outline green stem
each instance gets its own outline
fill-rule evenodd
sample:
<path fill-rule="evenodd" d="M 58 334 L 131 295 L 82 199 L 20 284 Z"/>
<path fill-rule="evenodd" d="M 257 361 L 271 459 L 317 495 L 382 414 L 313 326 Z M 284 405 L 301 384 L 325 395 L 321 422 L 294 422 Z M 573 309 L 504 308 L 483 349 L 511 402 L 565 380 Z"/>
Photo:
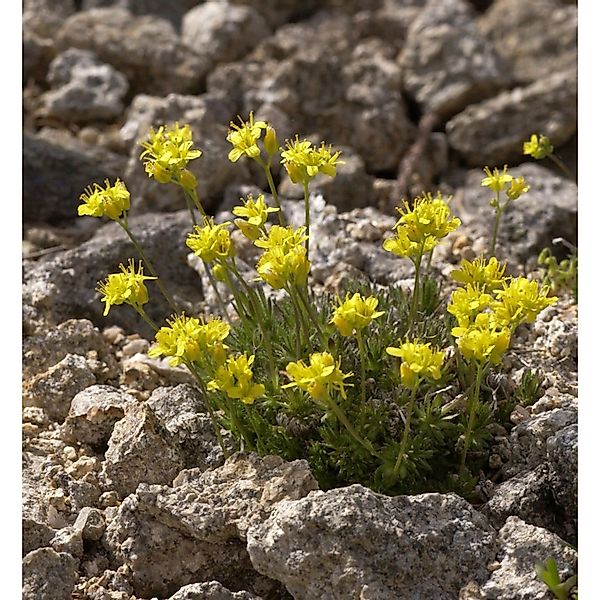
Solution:
<path fill-rule="evenodd" d="M 141 258 L 150 272 L 151 276 L 156 277 L 156 282 L 164 298 L 175 313 L 179 313 L 180 309 L 179 308 L 165 288 L 151 262 L 145 254 L 141 246 L 131 232 L 128 226 L 126 213 L 124 213 L 122 222 L 121 219 L 117 221 L 124 230 L 133 244 Z"/>
<path fill-rule="evenodd" d="M 305 241 L 305 246 L 308 260 L 309 256 L 310 229 L 310 208 L 309 197 L 308 180 L 303 183 L 304 196 L 305 210 L 305 220 L 306 234 L 307 238 Z"/>
<path fill-rule="evenodd" d="M 221 429 L 218 423 L 210 402 L 206 388 L 201 377 L 193 363 L 185 362 L 186 366 L 195 378 L 198 383 L 204 398 L 206 407 L 207 407 L 213 428 L 219 444 L 226 459 L 229 457 L 229 454 L 223 440 L 221 433 Z"/>
<path fill-rule="evenodd" d="M 363 406 L 366 402 L 366 350 L 363 337 L 360 330 L 357 330 L 356 335 L 359 350 L 361 365 L 361 402 Z"/>
<path fill-rule="evenodd" d="M 430 252 L 429 251 L 428 259 L 425 271 L 425 277 L 428 277 L 429 273 L 435 248 L 436 247 L 432 248 Z"/>
<path fill-rule="evenodd" d="M 232 294 L 236 303 L 236 311 L 242 320 L 252 324 L 252 309 L 243 302 L 239 293 L 229 273 L 229 269 L 230 265 L 226 263 L 223 263 L 226 283 Z"/>
<path fill-rule="evenodd" d="M 240 434 L 248 446 L 251 451 L 255 449 L 254 445 L 252 441 L 249 437 L 245 427 L 239 419 L 236 413 L 236 407 L 231 404 L 231 409 L 229 413 L 230 417 L 235 428 Z"/>
<path fill-rule="evenodd" d="M 416 314 L 419 296 L 420 278 L 420 267 L 422 259 L 425 240 L 422 240 L 417 257 L 414 263 L 416 272 L 415 273 L 415 280 L 411 305 L 409 316 L 409 322 L 407 334 L 409 337 L 412 331 Z"/>
<path fill-rule="evenodd" d="M 298 296 L 306 309 L 307 315 L 314 325 L 323 341 L 325 340 L 323 332 L 319 323 L 317 315 L 313 305 L 310 301 L 308 294 L 308 288 L 304 286 L 295 286 L 295 288 L 298 292 Z"/>
<path fill-rule="evenodd" d="M 270 159 L 269 163 L 265 163 L 260 156 L 255 160 L 260 164 L 264 171 L 273 199 L 275 205 L 278 209 L 278 216 L 279 222 L 282 227 L 285 226 L 285 220 L 279 201 L 278 195 L 270 169 Z"/>
<path fill-rule="evenodd" d="M 572 172 L 562 160 L 557 156 L 553 154 L 550 154 L 549 157 L 569 178 L 574 180 L 575 178 L 573 173 Z"/>
<path fill-rule="evenodd" d="M 204 265 L 205 272 L 208 278 L 212 288 L 215 293 L 218 305 L 221 311 L 224 318 L 228 318 L 227 312 L 226 305 L 218 289 L 217 283 L 211 270 L 207 263 L 203 263 Z"/>
<path fill-rule="evenodd" d="M 328 393 L 327 395 L 327 402 L 337 418 L 344 426 L 353 438 L 369 451 L 370 454 L 382 460 L 384 460 L 380 453 L 377 452 L 369 441 L 364 439 L 355 429 L 350 422 L 342 408 L 334 401 Z"/>
<path fill-rule="evenodd" d="M 155 322 L 150 318 L 144 310 L 142 306 L 135 306 L 135 308 L 140 315 L 143 319 L 155 332 L 159 329 Z"/>
<path fill-rule="evenodd" d="M 183 190 L 186 197 L 187 198 L 191 199 L 194 204 L 204 219 L 207 219 L 207 215 L 201 203 L 196 190 L 188 190 L 182 187 L 182 191 Z"/>
<path fill-rule="evenodd" d="M 301 307 L 296 295 L 296 291 L 293 285 L 289 285 L 284 287 L 288 293 L 290 297 L 294 307 L 295 311 L 297 317 L 300 322 L 301 327 L 304 333 L 305 341 L 305 345 L 312 349 L 310 345 L 310 334 L 307 322 L 306 323 L 304 312 Z"/>
<path fill-rule="evenodd" d="M 410 430 L 411 420 L 415 402 L 417 389 L 419 384 L 419 379 L 418 376 L 411 393 L 406 417 L 404 430 L 400 448 L 396 462 L 393 471 L 394 479 L 398 478 L 399 471 L 406 452 Z"/>
<path fill-rule="evenodd" d="M 466 459 L 469 447 L 471 443 L 471 437 L 477 408 L 479 404 L 479 399 L 482 370 L 481 364 L 477 361 L 476 366 L 476 374 L 474 390 L 469 403 L 469 413 L 466 432 L 465 431 L 464 445 L 461 458 L 460 471 L 461 475 L 465 471 Z"/>
<path fill-rule="evenodd" d="M 493 257 L 495 253 L 496 242 L 497 240 L 497 236 L 499 229 L 500 219 L 503 212 L 504 208 L 500 206 L 500 194 L 499 190 L 496 194 L 496 210 L 495 223 L 493 233 L 491 250 L 490 257 Z"/>
<path fill-rule="evenodd" d="M 237 279 L 245 289 L 250 306 L 255 319 L 262 333 L 267 351 L 269 362 L 269 370 L 275 387 L 279 386 L 279 377 L 274 356 L 270 331 L 265 328 L 264 320 L 262 315 L 255 300 L 255 292 L 246 282 L 238 270 L 235 261 L 234 257 L 229 266 Z"/>

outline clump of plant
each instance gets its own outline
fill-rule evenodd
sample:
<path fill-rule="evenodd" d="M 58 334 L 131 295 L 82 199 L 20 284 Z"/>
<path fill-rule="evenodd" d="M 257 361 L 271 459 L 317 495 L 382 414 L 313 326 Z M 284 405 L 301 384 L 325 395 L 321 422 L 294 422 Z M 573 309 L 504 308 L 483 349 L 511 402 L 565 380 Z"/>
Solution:
<path fill-rule="evenodd" d="M 543 563 L 539 563 L 535 565 L 536 574 L 541 581 L 543 581 L 558 600 L 577 600 L 578 594 L 576 586 L 578 577 L 574 574 L 562 583 L 557 568 L 556 562 L 553 558 L 549 558 Z"/>
<path fill-rule="evenodd" d="M 568 257 L 559 261 L 550 248 L 544 248 L 538 258 L 538 263 L 542 268 L 542 282 L 550 288 L 553 293 L 567 292 L 572 293 L 576 303 L 578 299 L 578 262 L 577 249 L 569 244 L 570 253 Z M 565 241 L 559 238 L 560 241 Z"/>
<path fill-rule="evenodd" d="M 335 177 L 341 154 L 325 144 L 315 145 L 296 136 L 280 147 L 273 127 L 250 116 L 232 125 L 227 138 L 232 145 L 229 160 L 251 159 L 265 172 L 274 206 L 270 206 L 264 195 L 245 197 L 233 210 L 234 222 L 217 223 L 204 212 L 188 162 L 201 158 L 201 151 L 194 147 L 189 126 L 159 127 L 142 146 L 146 172 L 160 183 L 181 187 L 192 219 L 186 245 L 203 263 L 221 304 L 220 314 L 187 315 L 177 307 L 128 225 L 129 194 L 123 182 L 96 184 L 83 194 L 79 214 L 114 219 L 127 233 L 142 259 L 137 265 L 133 259 L 98 285 L 106 313 L 115 305 L 130 304 L 156 333 L 150 357 L 168 357 L 171 366 L 183 365 L 194 375 L 225 455 L 220 429 L 230 430 L 242 450 L 308 460 L 323 488 L 358 482 L 389 494 L 453 489 L 468 495 L 486 458 L 489 426 L 503 414 L 492 400 L 486 376 L 502 369 L 502 359 L 518 326 L 532 322 L 541 310 L 556 300 L 536 281 L 505 276 L 506 266 L 492 256 L 463 261 L 451 276 L 458 285 L 445 311 L 438 284 L 429 273 L 433 253 L 442 240 L 461 225 L 443 194 L 424 193 L 397 208 L 399 217 L 383 248 L 401 259 L 411 260 L 416 273 L 410 293 L 396 287 L 351 286 L 343 297 L 316 296 L 310 288 L 310 181 L 319 173 Z M 291 182 L 303 186 L 305 225 L 295 228 L 286 223 L 270 168 L 278 156 Z M 525 181 L 486 168 L 484 183 L 496 192 L 493 252 L 501 216 L 509 202 L 528 191 Z M 232 226 L 263 252 L 255 265 L 256 277 L 245 278 L 231 233 Z M 156 285 L 174 311 L 164 324 L 155 324 L 144 309 L 150 298 L 146 284 Z M 235 308 L 235 318 L 228 318 L 227 304 Z M 501 204 L 500 194 L 507 189 L 508 202 Z M 228 293 L 219 294 L 218 281 Z"/>

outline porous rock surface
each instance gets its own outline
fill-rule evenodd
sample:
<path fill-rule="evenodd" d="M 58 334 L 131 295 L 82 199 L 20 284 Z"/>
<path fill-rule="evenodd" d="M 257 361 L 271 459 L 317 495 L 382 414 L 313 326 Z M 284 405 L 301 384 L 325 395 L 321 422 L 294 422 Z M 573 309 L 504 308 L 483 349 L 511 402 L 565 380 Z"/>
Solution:
<path fill-rule="evenodd" d="M 388 497 L 379 495 L 359 484 L 326 492 L 314 492 L 299 500 L 281 502 L 266 520 L 251 527 L 248 533 L 248 551 L 254 567 L 260 572 L 282 581 L 294 597 L 308 600 L 323 598 L 427 598 L 454 599 L 463 584 L 472 579 L 483 582 L 487 577 L 486 564 L 495 554 L 495 532 L 484 517 L 458 496 L 434 494 Z"/>
<path fill-rule="evenodd" d="M 287 463 L 277 457 L 267 457 L 260 459 L 254 455 L 235 454 L 220 468 L 203 472 L 199 469 L 183 471 L 173 483 L 173 487 L 143 484 L 123 501 L 115 518 L 109 523 L 105 536 L 105 542 L 113 554 L 130 567 L 132 574 L 132 583 L 137 594 L 150 596 L 171 594 L 181 587 L 201 577 L 209 581 L 217 577 L 227 586 L 253 585 L 254 574 L 245 546 L 247 531 L 253 523 L 264 521 L 280 501 L 301 498 L 318 487 L 304 460 Z"/>

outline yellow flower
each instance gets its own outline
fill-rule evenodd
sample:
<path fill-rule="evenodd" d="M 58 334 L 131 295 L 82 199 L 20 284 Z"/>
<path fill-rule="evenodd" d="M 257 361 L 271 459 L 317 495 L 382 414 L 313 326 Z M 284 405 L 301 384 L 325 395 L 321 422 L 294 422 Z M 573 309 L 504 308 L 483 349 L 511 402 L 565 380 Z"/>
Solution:
<path fill-rule="evenodd" d="M 148 302 L 148 292 L 144 282 L 146 280 L 152 280 L 157 278 L 143 275 L 143 267 L 140 261 L 138 270 L 136 272 L 134 259 L 130 259 L 127 268 L 120 264 L 121 273 L 109 274 L 105 282 L 99 282 L 97 290 L 103 295 L 102 301 L 105 303 L 104 317 L 108 314 L 111 306 L 125 303 L 130 305 L 139 310 L 142 306 Z"/>
<path fill-rule="evenodd" d="M 499 288 L 506 279 L 504 275 L 506 264 L 500 264 L 496 257 L 491 257 L 488 261 L 484 257 L 480 257 L 471 262 L 465 259 L 461 260 L 459 269 L 453 270 L 450 274 L 452 279 L 464 286 L 471 285 L 480 287 L 482 291 L 492 291 Z"/>
<path fill-rule="evenodd" d="M 454 291 L 451 296 L 451 301 L 447 308 L 448 312 L 456 317 L 460 327 L 468 327 L 478 314 L 483 312 L 492 305 L 494 301 L 491 295 L 482 291 L 477 285 L 467 284 L 464 288 L 460 288 Z"/>
<path fill-rule="evenodd" d="M 519 177 L 512 180 L 510 187 L 506 192 L 509 199 L 513 201 L 519 198 L 523 194 L 529 191 L 529 187 L 523 177 Z"/>
<path fill-rule="evenodd" d="M 429 252 L 435 247 L 437 240 L 434 236 L 427 236 L 423 242 L 419 241 L 413 241 L 411 238 L 411 232 L 409 228 L 400 224 L 395 230 L 395 237 L 387 239 L 383 242 L 383 248 L 388 251 L 398 256 L 409 258 L 417 256 L 420 252 L 425 253 Z M 421 243 L 423 243 L 423 247 L 421 251 Z"/>
<path fill-rule="evenodd" d="M 376 311 L 378 300 L 376 297 L 362 297 L 359 293 L 355 293 L 350 299 L 348 293 L 345 300 L 335 309 L 334 314 L 330 322 L 335 324 L 342 336 L 351 336 L 354 332 L 364 328 L 370 324 L 372 320 L 384 314 L 382 311 Z"/>
<path fill-rule="evenodd" d="M 436 349 L 432 349 L 430 343 L 421 343 L 420 341 L 410 342 L 407 341 L 398 348 L 394 347 L 387 347 L 386 352 L 391 355 L 402 359 L 400 371 L 402 384 L 412 389 L 417 386 L 421 378 L 432 380 L 437 380 L 441 378 L 441 369 L 444 359 L 444 352 Z"/>
<path fill-rule="evenodd" d="M 116 221 L 126 211 L 130 209 L 130 194 L 123 182 L 117 179 L 112 187 L 106 178 L 104 189 L 97 183 L 93 183 L 93 188 L 89 185 L 80 197 L 83 202 L 78 208 L 78 216 L 107 217 Z"/>
<path fill-rule="evenodd" d="M 186 245 L 200 258 L 207 263 L 217 260 L 223 260 L 229 257 L 233 256 L 235 249 L 232 243 L 229 231 L 225 228 L 231 223 L 214 224 L 214 218 L 204 218 L 204 227 L 194 226 L 194 231 L 187 236 Z"/>
<path fill-rule="evenodd" d="M 307 258 L 306 249 L 302 246 L 293 246 L 287 249 L 283 246 L 276 246 L 266 250 L 257 263 L 256 268 L 259 277 L 267 283 L 274 289 L 280 289 L 285 287 L 289 284 L 293 284 L 302 287 L 306 286 L 311 263 Z"/>
<path fill-rule="evenodd" d="M 349 385 L 344 380 L 352 375 L 352 373 L 345 374 L 340 370 L 341 358 L 336 362 L 330 353 L 325 352 L 321 353 L 314 353 L 309 357 L 310 365 L 308 366 L 302 361 L 287 363 L 286 372 L 293 381 L 281 387 L 285 388 L 297 387 L 308 392 L 311 397 L 317 401 L 326 402 L 332 389 L 339 391 L 343 398 L 346 398 L 345 386 Z"/>
<path fill-rule="evenodd" d="M 257 143 L 262 134 L 262 130 L 267 128 L 267 123 L 263 121 L 254 122 L 253 112 L 250 112 L 249 121 L 244 121 L 238 116 L 240 122 L 239 126 L 230 121 L 230 129 L 226 139 L 233 145 L 233 149 L 229 153 L 228 157 L 231 162 L 235 162 L 244 155 L 254 159 L 260 157 L 260 150 Z"/>
<path fill-rule="evenodd" d="M 320 172 L 331 177 L 335 177 L 337 164 L 344 164 L 338 159 L 341 153 L 338 151 L 332 154 L 331 146 L 326 147 L 323 141 L 320 147 L 315 149 L 309 140 L 300 141 L 297 135 L 294 141 L 286 140 L 286 149 L 282 149 L 282 158 L 281 162 L 284 166 L 292 182 L 306 184 Z"/>
<path fill-rule="evenodd" d="M 481 185 L 488 187 L 495 192 L 501 192 L 513 181 L 513 177 L 507 173 L 507 165 L 505 165 L 503 170 L 501 173 L 496 167 L 492 173 L 488 167 L 483 168 L 487 177 L 483 178 Z"/>
<path fill-rule="evenodd" d="M 174 126 L 169 127 L 162 126 L 156 131 L 150 129 L 149 140 L 141 143 L 144 150 L 140 156 L 144 163 L 145 169 L 149 177 L 153 177 L 160 183 L 176 182 L 186 189 L 195 189 L 196 179 L 186 168 L 190 160 L 196 159 L 202 155 L 202 151 L 193 148 L 192 132 L 187 124 L 180 128 L 178 122 Z"/>
<path fill-rule="evenodd" d="M 223 362 L 227 346 L 222 343 L 229 333 L 231 327 L 220 319 L 212 318 L 205 322 L 193 317 L 187 317 L 183 314 L 167 321 L 168 327 L 163 327 L 155 334 L 156 344 L 147 354 L 151 357 L 169 356 L 171 366 L 176 366 L 186 361 L 204 364 L 207 358 L 211 358 L 218 364 Z"/>
<path fill-rule="evenodd" d="M 253 373 L 250 367 L 253 363 L 255 357 L 252 354 L 248 359 L 244 353 L 236 358 L 230 356 L 226 362 L 218 367 L 214 377 L 208 384 L 208 390 L 219 390 L 227 394 L 228 398 L 239 399 L 246 404 L 253 404 L 256 399 L 264 395 L 265 389 L 264 384 L 258 384 L 253 382 Z"/>
<path fill-rule="evenodd" d="M 442 239 L 457 228 L 461 223 L 460 219 L 452 216 L 448 203 L 444 201 L 439 191 L 434 199 L 431 193 L 424 193 L 414 199 L 412 209 L 405 200 L 403 207 L 396 207 L 401 216 L 397 225 L 401 224 L 406 226 L 410 238 L 415 242 L 419 242 L 425 238 L 431 237 Z"/>
<path fill-rule="evenodd" d="M 523 151 L 524 155 L 530 155 L 537 160 L 542 159 L 552 154 L 554 149 L 548 137 L 540 134 L 539 139 L 536 134 L 532 134 L 529 141 L 525 141 L 523 145 Z"/>
<path fill-rule="evenodd" d="M 497 319 L 513 329 L 523 322 L 532 323 L 542 310 L 557 301 L 557 297 L 548 297 L 549 289 L 546 285 L 540 289 L 538 281 L 530 281 L 523 277 L 511 279 L 510 283 L 504 283 L 502 288 L 495 291 L 498 302 L 493 306 Z"/>
<path fill-rule="evenodd" d="M 246 220 L 241 219 L 237 219 L 233 222 L 242 232 L 245 236 L 254 241 L 260 237 L 268 217 L 268 214 L 279 211 L 279 208 L 268 207 L 264 200 L 264 195 L 260 194 L 255 201 L 251 193 L 249 194 L 243 205 L 234 207 L 233 214 L 240 217 L 245 217 Z"/>
<path fill-rule="evenodd" d="M 457 338 L 457 345 L 463 357 L 467 360 L 475 360 L 481 364 L 489 362 L 495 365 L 499 364 L 503 355 L 510 345 L 511 335 L 510 329 L 502 324 L 493 313 L 480 313 L 476 317 L 474 322 L 467 327 L 456 327 L 452 329 L 452 335 Z"/>
<path fill-rule="evenodd" d="M 305 233 L 306 229 L 304 226 L 297 228 L 295 231 L 292 226 L 283 227 L 279 225 L 273 225 L 269 230 L 267 236 L 256 240 L 255 245 L 261 248 L 270 249 L 278 247 L 285 250 L 298 246 L 302 246 L 307 237 Z"/>

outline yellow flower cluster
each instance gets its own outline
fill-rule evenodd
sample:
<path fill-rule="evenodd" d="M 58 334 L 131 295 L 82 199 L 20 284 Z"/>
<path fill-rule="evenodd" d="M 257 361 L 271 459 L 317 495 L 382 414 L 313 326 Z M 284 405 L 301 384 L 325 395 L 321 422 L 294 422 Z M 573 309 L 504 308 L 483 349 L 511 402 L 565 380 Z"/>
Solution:
<path fill-rule="evenodd" d="M 106 179 L 104 188 L 97 183 L 87 187 L 84 192 L 79 198 L 84 202 L 78 208 L 78 216 L 107 217 L 113 220 L 119 219 L 125 211 L 129 210 L 130 206 L 130 194 L 123 182 L 117 179 L 113 185 Z"/>
<path fill-rule="evenodd" d="M 530 155 L 534 158 L 539 160 L 545 158 L 553 153 L 554 149 L 553 145 L 551 143 L 549 138 L 543 135 L 537 136 L 536 134 L 532 134 L 529 141 L 525 141 L 523 145 L 523 153 L 526 155 Z"/>
<path fill-rule="evenodd" d="M 311 354 L 308 367 L 303 361 L 289 362 L 285 370 L 292 382 L 281 387 L 286 388 L 297 387 L 307 392 L 315 401 L 326 402 L 329 398 L 331 389 L 339 391 L 343 398 L 346 398 L 345 386 L 349 385 L 344 380 L 352 375 L 352 373 L 344 374 L 341 370 L 341 358 L 336 362 L 332 355 L 327 352 Z"/>
<path fill-rule="evenodd" d="M 233 220 L 235 224 L 247 238 L 253 241 L 257 240 L 261 235 L 265 233 L 265 225 L 269 213 L 278 212 L 279 208 L 268 207 L 265 202 L 263 194 L 259 194 L 255 201 L 253 195 L 249 194 L 243 204 L 243 206 L 237 206 L 232 210 L 233 214 L 241 218 Z"/>
<path fill-rule="evenodd" d="M 481 185 L 490 189 L 498 194 L 503 191 L 506 191 L 507 196 L 510 201 L 516 200 L 523 194 L 529 191 L 529 186 L 526 182 L 523 177 L 519 177 L 515 178 L 511 175 L 507 173 L 507 165 L 505 165 L 501 173 L 496 167 L 493 172 L 487 167 L 483 168 L 486 175 L 482 180 Z"/>
<path fill-rule="evenodd" d="M 441 369 L 444 359 L 444 352 L 436 349 L 432 349 L 430 343 L 423 343 L 419 341 L 411 342 L 407 341 L 399 347 L 387 347 L 386 352 L 391 355 L 402 359 L 400 370 L 402 384 L 412 389 L 416 387 L 421 379 L 438 380 L 441 378 Z"/>
<path fill-rule="evenodd" d="M 290 284 L 300 286 L 306 286 L 310 267 L 310 262 L 307 257 L 306 248 L 302 245 L 306 238 L 304 226 L 294 230 L 291 226 L 285 227 L 274 225 L 269 230 L 268 234 L 255 241 L 255 245 L 266 249 L 256 265 L 258 276 L 274 289 L 281 289 Z"/>
<path fill-rule="evenodd" d="M 195 225 L 192 233 L 188 234 L 186 241 L 186 245 L 200 258 L 206 263 L 210 263 L 216 260 L 224 260 L 234 255 L 235 248 L 231 240 L 230 233 L 226 228 L 230 223 L 215 224 L 213 218 L 204 218 L 204 224 L 202 227 Z"/>
<path fill-rule="evenodd" d="M 217 364 L 221 364 L 225 358 L 227 346 L 222 343 L 229 334 L 230 326 L 220 319 L 210 318 L 207 322 L 193 317 L 186 317 L 183 313 L 172 320 L 167 320 L 168 326 L 162 328 L 155 334 L 156 344 L 148 353 L 149 357 L 171 356 L 169 362 L 171 366 L 176 366 L 186 362 L 197 363 L 203 365 L 208 357 L 214 360 Z"/>
<path fill-rule="evenodd" d="M 265 389 L 264 385 L 253 382 L 253 371 L 250 369 L 254 361 L 254 355 L 247 357 L 244 353 L 236 358 L 232 357 L 227 358 L 226 362 L 218 366 L 214 377 L 208 384 L 208 390 L 219 390 L 225 393 L 230 399 L 239 399 L 246 404 L 253 404 L 256 399 L 264 395 Z"/>
<path fill-rule="evenodd" d="M 338 159 L 341 153 L 338 151 L 332 153 L 332 146 L 326 147 L 323 141 L 320 147 L 313 146 L 311 142 L 307 140 L 300 141 L 297 135 L 294 141 L 286 140 L 286 146 L 281 153 L 282 158 L 281 162 L 284 166 L 292 182 L 307 185 L 310 179 L 314 178 L 317 174 L 322 173 L 331 177 L 335 177 L 338 164 L 344 164 Z"/>
<path fill-rule="evenodd" d="M 340 302 L 339 306 L 335 310 L 332 318 L 330 322 L 336 325 L 342 336 L 351 336 L 355 332 L 367 327 L 373 319 L 377 318 L 385 313 L 381 311 L 376 311 L 378 300 L 376 297 L 363 297 L 359 293 L 355 293 L 351 298 L 347 293 L 345 300 Z"/>
<path fill-rule="evenodd" d="M 385 240 L 383 246 L 385 250 L 402 257 L 416 257 L 432 250 L 439 241 L 457 228 L 462 223 L 459 219 L 453 216 L 447 203 L 439 191 L 435 199 L 431 193 L 425 193 L 415 198 L 412 209 L 405 200 L 404 206 L 396 209 L 400 214 L 400 218 L 394 227 L 395 237 Z"/>
<path fill-rule="evenodd" d="M 140 260 L 138 271 L 136 271 L 134 259 L 130 259 L 127 269 L 123 264 L 119 265 L 122 273 L 110 274 L 104 282 L 99 282 L 97 290 L 103 295 L 102 300 L 105 304 L 104 317 L 108 314 L 111 306 L 125 303 L 133 306 L 136 310 L 140 311 L 142 306 L 148 302 L 148 291 L 144 283 L 145 280 L 157 279 L 155 277 L 143 276 L 143 267 Z"/>
<path fill-rule="evenodd" d="M 511 336 L 518 325 L 525 322 L 533 322 L 539 312 L 556 301 L 556 297 L 548 297 L 548 288 L 540 288 L 538 282 L 530 281 L 525 278 L 508 278 L 503 276 L 505 265 L 499 265 L 498 260 L 493 257 L 486 262 L 482 257 L 473 262 L 462 260 L 460 269 L 453 272 L 451 276 L 465 287 L 453 291 L 447 311 L 456 317 L 459 326 L 452 329 L 452 335 L 457 338 L 457 346 L 465 358 L 476 360 L 481 363 L 490 362 L 497 365 L 509 345 Z"/>
<path fill-rule="evenodd" d="M 230 122 L 230 128 L 226 140 L 232 144 L 233 148 L 229 153 L 228 157 L 231 162 L 237 162 L 243 155 L 253 159 L 260 157 L 260 150 L 258 143 L 262 135 L 262 132 L 268 128 L 267 122 L 261 121 L 254 121 L 253 112 L 250 112 L 249 121 L 243 121 L 239 116 L 240 126 Z M 271 127 L 272 132 L 271 136 L 275 134 Z"/>

